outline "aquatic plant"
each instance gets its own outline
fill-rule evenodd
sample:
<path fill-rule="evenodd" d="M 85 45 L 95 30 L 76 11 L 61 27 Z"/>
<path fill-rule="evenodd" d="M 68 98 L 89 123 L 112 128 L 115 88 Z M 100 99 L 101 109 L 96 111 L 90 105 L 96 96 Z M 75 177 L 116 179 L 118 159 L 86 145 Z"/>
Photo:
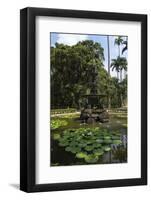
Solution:
<path fill-rule="evenodd" d="M 111 144 L 119 145 L 123 143 L 122 142 L 120 138 L 120 133 L 115 131 L 109 132 L 109 130 L 107 129 L 101 129 L 98 127 L 94 128 L 87 128 L 69 129 L 65 130 L 62 134 L 54 134 L 54 139 L 58 141 L 59 146 L 64 147 L 66 151 L 75 154 L 75 157 L 79 159 L 84 159 L 86 163 L 97 163 L 100 157 L 106 152 L 111 151 Z"/>
<path fill-rule="evenodd" d="M 62 126 L 65 126 L 69 123 L 65 120 L 55 119 L 51 119 L 51 129 L 53 130 L 58 128 Z"/>

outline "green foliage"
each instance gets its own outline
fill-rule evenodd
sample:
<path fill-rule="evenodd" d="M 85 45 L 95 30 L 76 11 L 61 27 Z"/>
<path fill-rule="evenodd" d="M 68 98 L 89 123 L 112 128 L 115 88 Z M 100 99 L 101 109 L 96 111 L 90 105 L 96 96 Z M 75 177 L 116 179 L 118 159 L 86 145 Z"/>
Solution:
<path fill-rule="evenodd" d="M 67 107 L 75 107 L 79 108 L 80 104 L 82 101 L 82 95 L 87 93 L 90 87 L 88 83 L 91 77 L 92 73 L 92 67 L 95 63 L 96 68 L 99 70 L 101 69 L 105 71 L 103 68 L 104 50 L 100 44 L 91 40 L 84 40 L 86 41 L 79 42 L 75 45 L 71 46 L 60 44 L 56 44 L 56 47 L 51 47 L 51 102 L 52 108 Z"/>
<path fill-rule="evenodd" d="M 67 121 L 58 119 L 52 119 L 51 122 L 51 129 L 53 130 L 58 128 L 62 126 L 65 126 L 69 123 Z"/>
<path fill-rule="evenodd" d="M 124 69 L 126 72 L 127 70 L 127 61 L 125 57 L 121 57 L 119 55 L 116 59 L 112 59 L 111 68 L 112 66 L 112 72 L 114 69 L 118 72 Z"/>
<path fill-rule="evenodd" d="M 122 36 L 118 36 L 115 40 L 115 45 L 121 46 L 119 45 L 122 44 L 123 42 Z"/>
<path fill-rule="evenodd" d="M 121 107 L 126 103 L 127 99 L 127 77 L 120 82 L 119 81 L 117 78 L 113 77 L 111 80 L 111 84 L 110 85 L 111 89 L 110 93 L 111 99 L 111 106 L 116 108 L 117 107 Z"/>
<path fill-rule="evenodd" d="M 97 127 L 95 128 L 86 128 L 72 129 L 68 129 L 63 132 L 63 134 L 60 134 L 60 138 L 59 136 L 55 137 L 58 141 L 59 146 L 65 147 L 65 151 L 75 154 L 75 157 L 80 159 L 84 159 L 86 163 L 94 163 L 98 162 L 99 158 L 106 152 L 110 151 L 111 149 L 111 144 L 114 144 L 119 145 L 122 143 L 120 139 L 120 135 L 119 132 L 114 132 L 114 130 L 111 134 L 107 129 L 103 129 L 103 130 Z"/>

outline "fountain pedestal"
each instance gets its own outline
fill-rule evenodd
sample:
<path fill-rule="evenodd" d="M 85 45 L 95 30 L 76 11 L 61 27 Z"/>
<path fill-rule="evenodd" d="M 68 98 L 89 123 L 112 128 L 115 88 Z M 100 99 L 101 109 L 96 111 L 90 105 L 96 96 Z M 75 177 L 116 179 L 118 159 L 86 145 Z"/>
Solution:
<path fill-rule="evenodd" d="M 80 119 L 87 123 L 100 122 L 102 123 L 110 121 L 109 120 L 109 115 L 108 110 L 106 110 L 100 102 L 101 102 L 101 97 L 105 96 L 103 95 L 94 95 L 90 94 L 92 95 L 87 95 L 83 96 L 86 97 L 87 101 L 87 103 L 84 108 L 84 109 L 81 110 L 81 112 Z"/>

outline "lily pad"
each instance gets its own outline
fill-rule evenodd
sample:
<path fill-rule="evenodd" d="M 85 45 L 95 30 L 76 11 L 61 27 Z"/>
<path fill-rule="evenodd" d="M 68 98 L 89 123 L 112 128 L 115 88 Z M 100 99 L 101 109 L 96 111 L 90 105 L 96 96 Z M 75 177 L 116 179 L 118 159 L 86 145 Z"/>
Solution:
<path fill-rule="evenodd" d="M 71 146 L 75 146 L 79 144 L 75 141 L 73 141 L 69 142 L 70 147 Z"/>
<path fill-rule="evenodd" d="M 116 145 L 122 144 L 122 141 L 120 140 L 113 140 L 113 144 L 118 144 Z"/>
<path fill-rule="evenodd" d="M 75 154 L 75 153 L 79 153 L 81 150 L 81 148 L 79 147 L 69 147 L 71 148 L 71 152 Z"/>
<path fill-rule="evenodd" d="M 90 144 L 94 143 L 93 142 L 92 140 L 86 140 L 85 143 Z"/>
<path fill-rule="evenodd" d="M 120 138 L 120 136 L 112 136 L 112 139 L 115 140 L 119 140 Z"/>
<path fill-rule="evenodd" d="M 95 127 L 94 130 L 96 131 L 100 131 L 99 127 Z"/>
<path fill-rule="evenodd" d="M 68 142 L 61 142 L 60 141 L 59 146 L 65 147 L 63 146 L 68 146 Z"/>
<path fill-rule="evenodd" d="M 100 147 L 102 147 L 102 144 L 100 143 L 93 143 L 93 147 L 95 148 Z"/>
<path fill-rule="evenodd" d="M 88 144 L 85 148 L 86 151 L 92 151 L 94 148 L 93 144 L 92 146 L 88 146 Z"/>
<path fill-rule="evenodd" d="M 55 140 L 59 140 L 60 138 L 60 134 L 57 133 L 53 135 L 53 139 Z"/>
<path fill-rule="evenodd" d="M 103 149 L 101 148 L 97 149 L 96 149 L 93 151 L 94 155 L 99 156 L 103 155 L 104 153 Z"/>
<path fill-rule="evenodd" d="M 104 140 L 110 140 L 112 138 L 109 136 L 104 136 Z"/>
<path fill-rule="evenodd" d="M 96 142 L 99 143 L 103 143 L 103 139 L 97 139 Z"/>
<path fill-rule="evenodd" d="M 104 146 L 103 148 L 105 152 L 106 150 L 106 152 L 111 150 L 111 147 L 107 146 Z"/>
<path fill-rule="evenodd" d="M 79 152 L 81 153 L 77 153 L 76 156 L 78 158 L 84 158 L 88 155 L 87 154 L 86 152 Z"/>
<path fill-rule="evenodd" d="M 90 163 L 96 163 L 98 161 L 99 157 L 95 155 L 92 154 L 85 156 L 84 160 L 85 158 L 85 162 Z"/>
<path fill-rule="evenodd" d="M 73 149 L 69 146 L 65 148 L 65 151 L 69 152 Z"/>
<path fill-rule="evenodd" d="M 108 140 L 104 140 L 103 143 L 107 144 L 111 144 L 112 142 L 112 140 L 106 139 Z"/>
<path fill-rule="evenodd" d="M 79 143 L 78 146 L 82 148 L 82 147 L 86 147 L 88 145 L 85 143 Z"/>
<path fill-rule="evenodd" d="M 110 151 L 111 149 L 110 145 L 113 144 L 121 144 L 122 142 L 120 139 L 120 134 L 118 131 L 108 132 L 110 131 L 106 129 L 94 128 L 86 128 L 82 127 L 84 128 L 72 129 L 66 129 L 63 133 L 63 134 L 58 135 L 57 132 L 54 138 L 59 141 L 59 146 L 65 147 L 65 151 L 70 152 L 74 154 L 76 158 L 82 159 L 83 158 L 84 159 L 86 163 L 94 163 L 98 162 L 99 158 L 100 157 L 106 152 Z"/>

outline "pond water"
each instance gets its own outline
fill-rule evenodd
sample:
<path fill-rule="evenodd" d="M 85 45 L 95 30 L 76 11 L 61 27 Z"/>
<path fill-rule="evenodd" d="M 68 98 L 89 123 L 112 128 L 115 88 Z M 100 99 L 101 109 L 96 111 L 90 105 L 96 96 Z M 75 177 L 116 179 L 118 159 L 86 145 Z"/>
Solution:
<path fill-rule="evenodd" d="M 68 129 L 89 128 L 94 128 L 98 127 L 103 130 L 103 129 L 107 129 L 111 134 L 114 131 L 118 131 L 120 134 L 120 138 L 122 143 L 119 145 L 114 144 L 110 144 L 111 150 L 111 151 L 106 152 L 101 156 L 100 156 L 98 161 L 94 164 L 99 164 L 120 163 L 126 163 L 127 161 L 127 114 L 125 113 L 111 113 L 110 116 L 109 122 L 105 123 L 99 123 L 99 122 L 91 124 L 85 124 L 81 123 L 79 119 L 79 115 L 75 114 L 76 115 L 70 115 L 53 117 L 52 119 L 57 119 L 66 120 L 68 124 L 65 126 L 60 127 L 54 130 L 51 130 L 51 146 L 50 165 L 53 166 L 60 166 L 83 165 L 87 164 L 84 159 L 80 159 L 76 158 L 74 154 L 70 152 L 65 151 L 65 147 L 62 147 L 58 145 L 58 141 L 53 139 L 53 135 L 57 133 L 58 134 L 63 134 L 63 131 Z"/>

